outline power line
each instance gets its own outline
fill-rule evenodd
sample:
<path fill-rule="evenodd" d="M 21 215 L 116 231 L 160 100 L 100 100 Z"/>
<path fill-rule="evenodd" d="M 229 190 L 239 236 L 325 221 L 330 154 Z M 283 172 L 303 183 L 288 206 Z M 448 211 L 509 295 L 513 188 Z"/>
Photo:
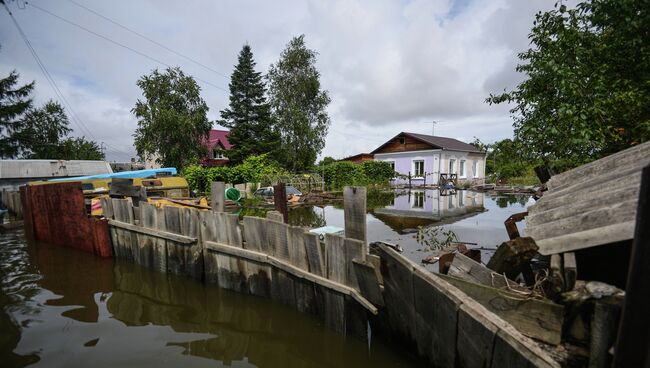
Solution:
<path fill-rule="evenodd" d="M 225 78 L 228 78 L 228 76 L 180 52 L 170 48 L 161 43 L 154 40 L 124 25 L 110 18 L 105 16 L 100 13 L 85 6 L 73 0 L 67 0 L 77 6 L 87 11 L 92 13 L 101 18 L 125 30 L 162 48 L 177 55 L 218 75 Z"/>
<path fill-rule="evenodd" d="M 90 132 L 80 120 L 76 119 L 76 115 L 70 105 L 67 101 L 53 78 L 31 44 L 28 38 L 11 12 L 4 1 L 1 1 L 10 16 L 20 35 L 45 77 L 57 96 L 59 97 L 70 111 L 74 121 L 82 131 L 82 133 Z"/>
<path fill-rule="evenodd" d="M 130 51 L 150 60 L 167 67 L 172 69 L 172 66 L 143 52 L 140 51 L 114 40 L 108 37 L 91 30 L 72 21 L 55 14 L 46 9 L 28 2 L 25 2 L 25 4 L 30 6 L 43 12 L 62 21 L 78 28 L 115 45 L 119 46 Z M 217 85 L 197 77 L 193 77 L 199 81 L 218 89 L 226 92 L 230 92 L 229 91 Z"/>

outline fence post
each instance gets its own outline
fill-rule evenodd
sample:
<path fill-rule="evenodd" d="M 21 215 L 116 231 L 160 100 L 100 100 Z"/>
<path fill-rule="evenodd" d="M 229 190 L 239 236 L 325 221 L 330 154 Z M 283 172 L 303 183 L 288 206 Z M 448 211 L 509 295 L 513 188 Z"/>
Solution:
<path fill-rule="evenodd" d="M 283 222 L 288 224 L 288 213 L 287 200 L 286 187 L 284 183 L 280 182 L 273 186 L 274 190 L 274 201 L 275 209 L 283 215 Z"/>
<path fill-rule="evenodd" d="M 225 212 L 225 182 L 211 182 L 211 206 L 213 212 Z"/>
<path fill-rule="evenodd" d="M 366 199 L 367 191 L 366 187 L 352 187 L 346 186 L 344 189 L 344 209 L 345 237 L 359 240 L 364 243 L 364 254 L 367 254 L 366 223 Z"/>

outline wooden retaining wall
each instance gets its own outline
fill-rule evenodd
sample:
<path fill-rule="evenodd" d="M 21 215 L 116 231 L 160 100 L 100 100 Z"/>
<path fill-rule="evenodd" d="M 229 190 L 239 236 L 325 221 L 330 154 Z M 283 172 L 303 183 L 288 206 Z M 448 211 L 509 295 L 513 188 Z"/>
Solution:
<path fill-rule="evenodd" d="M 23 210 L 21 201 L 20 192 L 16 191 L 8 191 L 4 190 L 0 193 L 1 195 L 0 200 L 5 207 L 19 219 L 23 219 Z"/>
<path fill-rule="evenodd" d="M 505 368 L 516 367 L 560 367 L 555 361 L 533 341 L 523 335 L 512 326 L 449 283 L 439 276 L 408 260 L 390 248 L 379 244 L 370 250 L 381 258 L 380 270 L 383 281 L 383 297 L 386 304 L 372 324 L 373 332 L 378 331 L 384 335 L 411 347 L 419 355 L 426 358 L 436 367 L 446 368 L 463 367 Z"/>
<path fill-rule="evenodd" d="M 368 335 L 368 313 L 377 314 L 377 308 L 362 295 L 354 264 L 363 264 L 366 259 L 363 241 L 328 234 L 323 245 L 315 234 L 308 233 L 304 228 L 292 226 L 270 219 L 245 216 L 242 228 L 236 215 L 221 212 L 201 211 L 191 208 L 164 207 L 158 208 L 144 202 L 136 209 L 128 199 L 106 199 L 101 202 L 110 225 L 110 231 L 115 257 L 132 261 L 157 270 L 186 276 L 241 293 L 267 297 L 291 306 L 300 311 L 316 316 L 332 329 L 343 334 L 366 339 Z"/>

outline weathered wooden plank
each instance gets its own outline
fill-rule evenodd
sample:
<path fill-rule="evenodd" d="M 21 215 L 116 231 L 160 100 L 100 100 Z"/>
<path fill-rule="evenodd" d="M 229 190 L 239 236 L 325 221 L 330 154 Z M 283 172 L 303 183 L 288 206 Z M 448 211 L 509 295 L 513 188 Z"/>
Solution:
<path fill-rule="evenodd" d="M 114 217 L 112 202 L 112 200 L 108 197 L 101 197 L 100 202 L 102 207 L 103 215 L 106 219 L 113 219 Z"/>
<path fill-rule="evenodd" d="M 266 216 L 267 219 L 272 221 L 279 222 L 283 222 L 283 214 L 278 211 L 267 211 Z"/>
<path fill-rule="evenodd" d="M 217 227 L 219 231 L 216 238 L 221 242 L 228 245 L 240 248 L 242 247 L 242 235 L 238 223 L 238 215 L 225 213 L 216 213 L 217 221 Z M 231 280 L 231 290 L 233 290 L 244 293 L 248 293 L 249 289 L 247 284 L 248 274 L 246 266 L 242 260 L 237 257 L 228 257 L 230 265 L 229 268 Z"/>
<path fill-rule="evenodd" d="M 116 233 L 117 237 L 116 256 L 119 258 L 125 259 L 133 261 L 135 258 L 133 243 L 137 243 L 137 238 L 131 231 L 120 229 Z M 134 222 L 133 208 L 130 200 L 124 199 L 112 199 L 112 205 L 113 205 L 115 220 L 127 224 L 133 224 Z"/>
<path fill-rule="evenodd" d="M 360 290 L 353 262 L 354 260 L 365 261 L 365 253 L 364 252 L 365 246 L 364 242 L 354 239 L 345 238 L 344 242 L 345 258 L 344 264 L 346 268 L 346 274 L 345 279 L 347 285 L 357 290 Z"/>
<path fill-rule="evenodd" d="M 366 233 L 366 197 L 367 191 L 366 187 L 355 187 L 346 186 L 343 191 L 344 203 L 345 237 L 362 241 L 364 244 L 364 248 L 363 252 L 367 255 L 368 251 L 366 245 L 367 244 Z"/>
<path fill-rule="evenodd" d="M 202 246 L 202 242 L 199 241 L 182 247 L 181 252 L 183 260 L 183 267 L 184 275 L 199 280 L 203 280 L 204 268 L 204 263 Z M 199 223 L 200 223 L 199 214 L 200 211 L 193 208 L 185 207 L 180 210 L 181 228 L 181 234 L 186 236 L 199 238 L 200 234 Z"/>
<path fill-rule="evenodd" d="M 296 307 L 296 298 L 294 280 L 280 268 L 272 268 L 272 278 L 270 294 L 272 299 L 289 306 Z"/>
<path fill-rule="evenodd" d="M 211 203 L 212 211 L 217 212 L 225 212 L 225 182 L 211 182 Z"/>
<path fill-rule="evenodd" d="M 363 341 L 368 341 L 368 318 L 365 309 L 357 303 L 354 299 L 349 296 L 345 296 L 344 317 L 345 315 L 345 335 L 354 337 Z"/>
<path fill-rule="evenodd" d="M 633 239 L 634 235 L 635 223 L 633 220 L 624 222 L 587 230 L 545 239 L 538 240 L 536 243 L 539 248 L 539 253 L 543 255 L 548 255 L 578 250 L 590 247 L 599 244 L 608 244 L 617 243 L 623 240 Z"/>
<path fill-rule="evenodd" d="M 575 253 L 571 252 L 563 253 L 564 278 L 565 291 L 570 291 L 574 289 L 577 278 L 577 266 L 576 262 Z"/>
<path fill-rule="evenodd" d="M 377 314 L 377 309 L 357 291 L 345 285 L 338 283 L 332 281 L 303 270 L 292 265 L 283 260 L 262 253 L 234 247 L 210 241 L 205 241 L 206 248 L 222 253 L 238 257 L 266 263 L 273 267 L 280 269 L 299 278 L 308 280 L 333 290 L 341 294 L 353 296 L 357 301 L 373 314 Z"/>
<path fill-rule="evenodd" d="M 564 289 L 564 278 L 562 266 L 562 256 L 559 254 L 552 255 L 550 260 L 549 275 L 549 292 L 551 298 L 553 298 L 561 293 Z"/>
<path fill-rule="evenodd" d="M 376 275 L 380 285 L 383 285 L 383 278 L 382 278 L 380 270 L 381 260 L 379 256 L 372 254 L 367 254 L 366 257 L 367 261 L 371 263 L 375 270 Z"/>
<path fill-rule="evenodd" d="M 160 217 L 164 220 L 164 216 L 164 212 L 161 211 L 157 216 L 156 220 L 157 224 L 156 229 L 152 229 L 130 224 L 126 223 L 116 220 L 107 220 L 110 225 L 120 229 L 124 229 L 136 233 L 140 233 L 182 244 L 192 244 L 197 242 L 197 238 L 180 235 L 166 231 L 157 229 L 161 228 L 159 221 L 158 221 Z M 163 216 L 159 215 L 162 214 Z"/>
<path fill-rule="evenodd" d="M 327 278 L 333 281 L 343 284 L 348 285 L 347 280 L 347 268 L 345 254 L 345 238 L 343 237 L 331 234 L 326 234 L 325 241 L 327 252 Z"/>
<path fill-rule="evenodd" d="M 264 249 L 268 249 L 267 227 L 265 226 L 266 220 L 261 218 L 246 216 L 244 219 L 244 237 L 247 241 L 242 246 L 246 249 L 260 252 Z M 249 262 L 246 266 L 248 281 L 249 292 L 254 295 L 265 296 L 270 296 L 270 288 L 272 273 L 269 267 L 261 263 Z"/>
<path fill-rule="evenodd" d="M 139 255 L 138 259 L 142 265 L 149 268 L 153 268 L 154 264 L 154 255 L 155 251 L 154 247 L 154 243 L 157 239 L 155 237 L 141 233 L 137 233 L 138 249 Z M 155 207 L 145 202 L 141 202 L 139 208 L 139 227 L 144 228 L 150 228 L 155 226 L 156 218 L 155 220 L 156 212 Z"/>
<path fill-rule="evenodd" d="M 206 283 L 213 283 L 219 285 L 218 274 L 219 276 L 218 264 L 216 259 L 217 255 L 210 251 L 209 242 L 213 242 L 216 241 L 216 219 L 213 213 L 208 211 L 201 211 L 199 215 L 200 217 L 200 229 L 201 239 L 203 243 L 204 271 L 204 279 Z"/>
<path fill-rule="evenodd" d="M 393 323 L 409 323 L 410 325 L 403 326 L 402 331 L 410 326 L 410 331 L 402 333 L 410 337 L 417 348 L 418 352 L 440 367 L 455 367 L 458 315 L 457 311 L 462 301 L 439 286 L 439 284 L 432 281 L 430 276 L 424 277 L 424 273 L 413 272 L 412 278 L 412 291 L 401 293 L 413 299 L 412 309 L 407 309 L 408 313 L 398 319 Z M 403 282 L 394 285 L 405 285 L 408 281 L 407 275 L 402 275 Z M 392 313 L 399 313 L 398 309 L 391 307 Z M 390 288 L 392 283 L 386 282 L 386 290 Z M 387 306 L 393 301 L 386 298 Z M 396 298 L 400 294 L 392 291 Z M 396 306 L 404 308 L 404 304 Z M 400 267 L 398 262 L 394 267 Z"/>
<path fill-rule="evenodd" d="M 305 235 L 305 229 L 301 227 L 295 226 L 288 226 L 288 245 L 289 257 L 291 264 L 297 267 L 307 271 L 309 270 L 309 264 L 306 251 L 305 244 L 304 233 Z"/>
<path fill-rule="evenodd" d="M 616 342 L 617 331 L 619 326 L 619 322 L 621 309 L 621 305 L 615 302 L 603 301 L 596 301 L 594 304 L 594 310 L 591 322 L 590 337 L 591 335 L 590 347 L 589 368 L 605 368 L 612 367 L 612 356 L 609 352 Z"/>
<path fill-rule="evenodd" d="M 457 287 L 489 310 L 510 323 L 525 335 L 556 345 L 560 343 L 564 312 L 562 306 L 551 302 L 528 298 L 527 296 L 470 282 L 451 276 L 439 274 L 444 280 Z"/>
<path fill-rule="evenodd" d="M 273 251 L 272 255 L 279 258 L 291 262 L 288 249 L 288 226 L 281 222 L 273 221 L 269 221 L 266 223 L 267 229 L 267 234 L 271 243 Z"/>
<path fill-rule="evenodd" d="M 303 233 L 304 243 L 306 250 L 309 267 L 310 272 L 319 276 L 327 277 L 327 270 L 325 264 L 325 257 L 323 256 L 318 235 L 309 233 Z"/>
<path fill-rule="evenodd" d="M 329 289 L 323 289 L 325 305 L 325 325 L 336 332 L 343 334 L 346 332 L 345 325 L 346 318 L 345 315 L 345 296 Z"/>
<path fill-rule="evenodd" d="M 183 274 L 183 267 L 182 244 L 168 240 L 167 245 L 167 272 L 179 275 Z M 166 227 L 167 231 L 176 234 L 182 234 L 181 225 L 181 211 L 180 207 L 168 206 L 163 207 Z"/>
<path fill-rule="evenodd" d="M 541 226 L 530 227 L 526 229 L 526 234 L 531 237 L 540 240 L 597 228 L 615 223 L 623 223 L 629 221 L 633 221 L 635 217 L 635 212 L 633 209 L 637 202 L 635 199 L 630 201 L 619 203 L 613 203 L 605 207 L 601 207 L 586 211 L 574 216 L 546 223 Z"/>
<path fill-rule="evenodd" d="M 458 366 L 463 367 L 491 367 L 492 353 L 495 337 L 499 330 L 497 326 L 486 316 L 487 312 L 482 306 L 473 303 L 471 304 L 461 304 L 458 313 L 457 352 Z"/>
<path fill-rule="evenodd" d="M 415 329 L 416 324 L 415 319 L 415 304 L 413 287 L 413 268 L 411 264 L 393 250 L 383 245 L 377 245 L 376 250 L 381 259 L 381 263 L 380 268 L 384 283 L 383 297 L 385 302 L 388 319 L 388 328 L 394 335 L 397 339 L 406 343 L 415 343 L 416 339 Z"/>
<path fill-rule="evenodd" d="M 548 359 L 544 359 L 538 351 L 531 349 L 532 344 L 522 344 L 522 341 L 517 339 L 517 335 L 504 330 L 499 330 L 495 336 L 494 346 L 492 353 L 492 367 L 507 368 L 541 368 L 560 367 L 560 365 Z"/>
<path fill-rule="evenodd" d="M 516 282 L 508 279 L 504 276 L 489 269 L 483 265 L 460 253 L 456 253 L 449 269 L 448 275 L 457 277 L 468 281 L 498 288 L 512 289 L 524 292 L 528 292 L 530 290 L 521 286 Z"/>
<path fill-rule="evenodd" d="M 360 261 L 354 260 L 353 263 L 361 294 L 372 303 L 377 306 L 385 306 L 376 271 L 374 267 L 369 261 Z"/>

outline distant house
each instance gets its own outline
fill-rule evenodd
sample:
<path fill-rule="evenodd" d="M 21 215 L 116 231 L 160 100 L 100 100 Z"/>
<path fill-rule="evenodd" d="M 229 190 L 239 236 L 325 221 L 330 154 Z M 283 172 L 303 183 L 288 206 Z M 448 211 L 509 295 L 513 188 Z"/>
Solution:
<path fill-rule="evenodd" d="M 452 138 L 402 132 L 372 151 L 375 160 L 389 162 L 400 175 L 411 176 L 412 185 L 435 185 L 439 183 L 442 174 L 448 177 L 449 174 L 455 174 L 459 183 L 469 182 L 474 183 L 483 183 L 485 178 L 485 153 L 474 146 Z M 394 184 L 408 184 L 408 179 L 396 178 Z"/>
<path fill-rule="evenodd" d="M 208 140 L 205 145 L 208 151 L 208 156 L 203 159 L 202 164 L 206 166 L 220 166 L 224 165 L 228 162 L 228 158 L 226 157 L 225 152 L 231 149 L 233 146 L 228 140 L 229 131 L 212 129 L 209 134 Z"/>
<path fill-rule="evenodd" d="M 373 160 L 374 156 L 372 154 L 366 153 L 363 153 L 359 154 L 347 157 L 340 160 L 338 161 L 348 161 L 357 164 L 359 164 L 365 161 L 369 161 Z"/>

